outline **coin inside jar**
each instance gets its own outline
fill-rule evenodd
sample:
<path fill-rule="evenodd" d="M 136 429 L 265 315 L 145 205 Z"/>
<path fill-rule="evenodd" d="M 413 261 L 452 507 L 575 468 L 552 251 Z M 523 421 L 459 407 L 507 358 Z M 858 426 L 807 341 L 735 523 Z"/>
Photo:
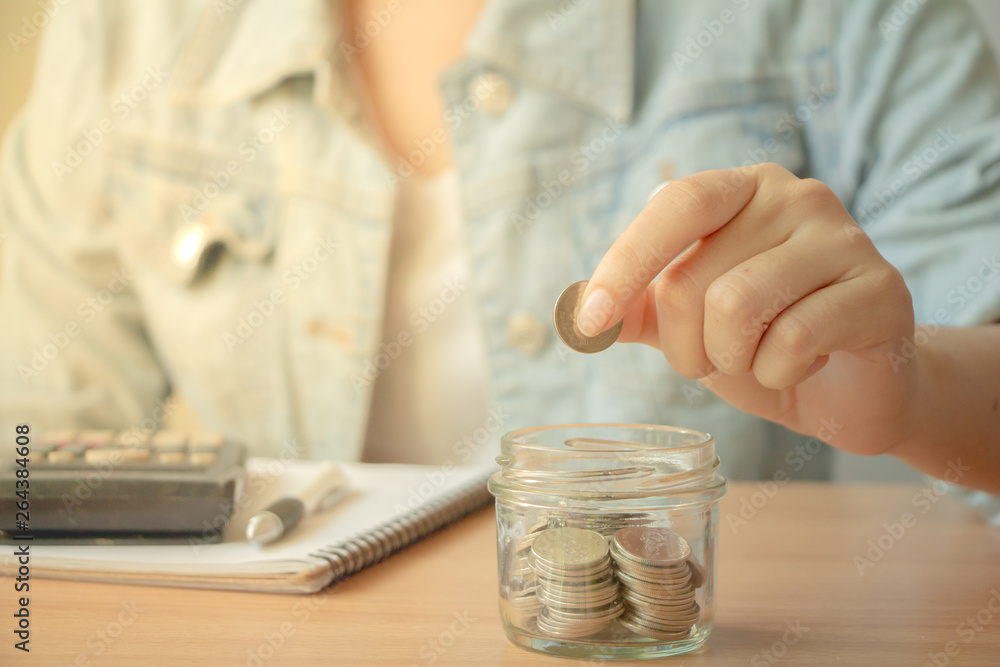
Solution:
<path fill-rule="evenodd" d="M 690 556 L 690 547 L 682 537 L 671 531 L 663 528 L 643 527 L 630 527 L 619 530 L 614 537 L 619 552 L 642 566 L 663 567 L 670 565 L 684 565 Z"/>
<path fill-rule="evenodd" d="M 612 327 L 593 337 L 585 336 L 579 329 L 576 323 L 582 304 L 584 291 L 589 281 L 581 281 L 571 285 L 565 289 L 557 299 L 554 310 L 553 319 L 556 331 L 561 340 L 570 348 L 580 353 L 594 353 L 602 351 L 610 347 L 620 335 L 624 321 L 620 321 Z"/>
<path fill-rule="evenodd" d="M 586 570 L 603 563 L 609 553 L 609 547 L 605 538 L 593 531 L 569 527 L 550 529 L 543 532 L 532 542 L 531 553 L 544 566 L 548 566 L 559 571 L 576 570 Z"/>
<path fill-rule="evenodd" d="M 544 529 L 532 542 L 526 563 L 536 572 L 537 588 L 536 597 L 543 605 L 536 615 L 536 626 L 540 632 L 552 637 L 563 638 L 583 638 L 602 631 L 625 610 L 617 581 L 614 576 L 609 544 L 604 536 L 594 531 L 570 527 Z"/>
<path fill-rule="evenodd" d="M 700 607 L 696 601 L 696 591 L 704 575 L 691 560 L 691 547 L 683 537 L 665 528 L 642 526 L 624 527 L 615 533 L 609 552 L 617 567 L 616 573 L 627 608 L 621 619 L 622 625 L 636 633 L 658 639 L 669 640 L 687 636 L 700 617 Z"/>

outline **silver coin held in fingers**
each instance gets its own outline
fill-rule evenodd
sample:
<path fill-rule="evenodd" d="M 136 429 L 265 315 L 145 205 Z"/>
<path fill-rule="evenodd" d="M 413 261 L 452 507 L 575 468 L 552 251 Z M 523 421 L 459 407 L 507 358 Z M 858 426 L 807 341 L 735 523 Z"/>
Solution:
<path fill-rule="evenodd" d="M 554 310 L 553 319 L 556 331 L 561 340 L 570 348 L 581 353 L 594 353 L 602 351 L 609 347 L 616 341 L 620 334 L 623 326 L 623 320 L 596 336 L 589 337 L 582 334 L 575 323 L 582 305 L 582 298 L 588 281 L 581 281 L 571 285 L 565 289 L 557 299 Z"/>

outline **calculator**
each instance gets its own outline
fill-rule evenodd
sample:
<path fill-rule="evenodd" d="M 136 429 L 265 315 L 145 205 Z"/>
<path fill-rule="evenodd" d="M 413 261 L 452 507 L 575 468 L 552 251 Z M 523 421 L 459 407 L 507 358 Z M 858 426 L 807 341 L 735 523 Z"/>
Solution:
<path fill-rule="evenodd" d="M 245 477 L 245 446 L 217 434 L 190 435 L 174 431 L 147 433 L 132 431 L 91 430 L 44 433 L 30 441 L 27 465 L 30 486 L 27 528 L 33 539 L 47 539 L 52 542 L 176 542 L 194 538 L 215 543 L 231 517 L 237 492 Z M 9 540 L 15 531 L 25 531 L 15 518 L 21 498 L 16 494 L 17 471 L 25 460 L 5 462 L 0 473 L 0 537 Z"/>

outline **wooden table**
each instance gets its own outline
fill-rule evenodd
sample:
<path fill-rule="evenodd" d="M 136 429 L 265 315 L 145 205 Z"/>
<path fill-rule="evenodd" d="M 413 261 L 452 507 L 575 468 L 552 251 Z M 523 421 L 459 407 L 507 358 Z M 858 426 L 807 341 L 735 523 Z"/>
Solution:
<path fill-rule="evenodd" d="M 696 653 L 660 661 L 672 665 L 926 665 L 1000 665 L 1000 529 L 989 527 L 957 502 L 934 495 L 930 487 L 788 484 L 769 497 L 754 484 L 733 484 L 721 507 L 721 549 L 716 626 L 706 646 Z M 323 593 L 307 596 L 200 591 L 33 580 L 31 596 L 32 632 L 30 657 L 12 649 L 13 581 L 2 581 L 0 665 L 267 665 L 563 665 L 580 663 L 528 653 L 508 643 L 501 629 L 497 607 L 494 514 L 489 508 Z M 937 502 L 913 498 L 923 490 Z M 742 508 L 746 523 L 734 522 Z"/>

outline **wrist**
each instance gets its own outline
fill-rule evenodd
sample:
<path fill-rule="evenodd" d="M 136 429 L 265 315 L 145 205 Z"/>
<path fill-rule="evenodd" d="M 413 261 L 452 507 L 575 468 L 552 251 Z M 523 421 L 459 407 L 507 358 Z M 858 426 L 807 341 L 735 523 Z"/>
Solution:
<path fill-rule="evenodd" d="M 915 340 L 920 342 L 914 342 L 916 350 L 909 362 L 906 407 L 902 412 L 893 438 L 885 453 L 891 454 L 905 461 L 914 457 L 922 458 L 922 451 L 930 444 L 940 440 L 938 432 L 940 421 L 937 417 L 942 407 L 941 387 L 946 386 L 945 377 L 950 358 L 935 336 L 935 331 L 917 326 Z"/>

